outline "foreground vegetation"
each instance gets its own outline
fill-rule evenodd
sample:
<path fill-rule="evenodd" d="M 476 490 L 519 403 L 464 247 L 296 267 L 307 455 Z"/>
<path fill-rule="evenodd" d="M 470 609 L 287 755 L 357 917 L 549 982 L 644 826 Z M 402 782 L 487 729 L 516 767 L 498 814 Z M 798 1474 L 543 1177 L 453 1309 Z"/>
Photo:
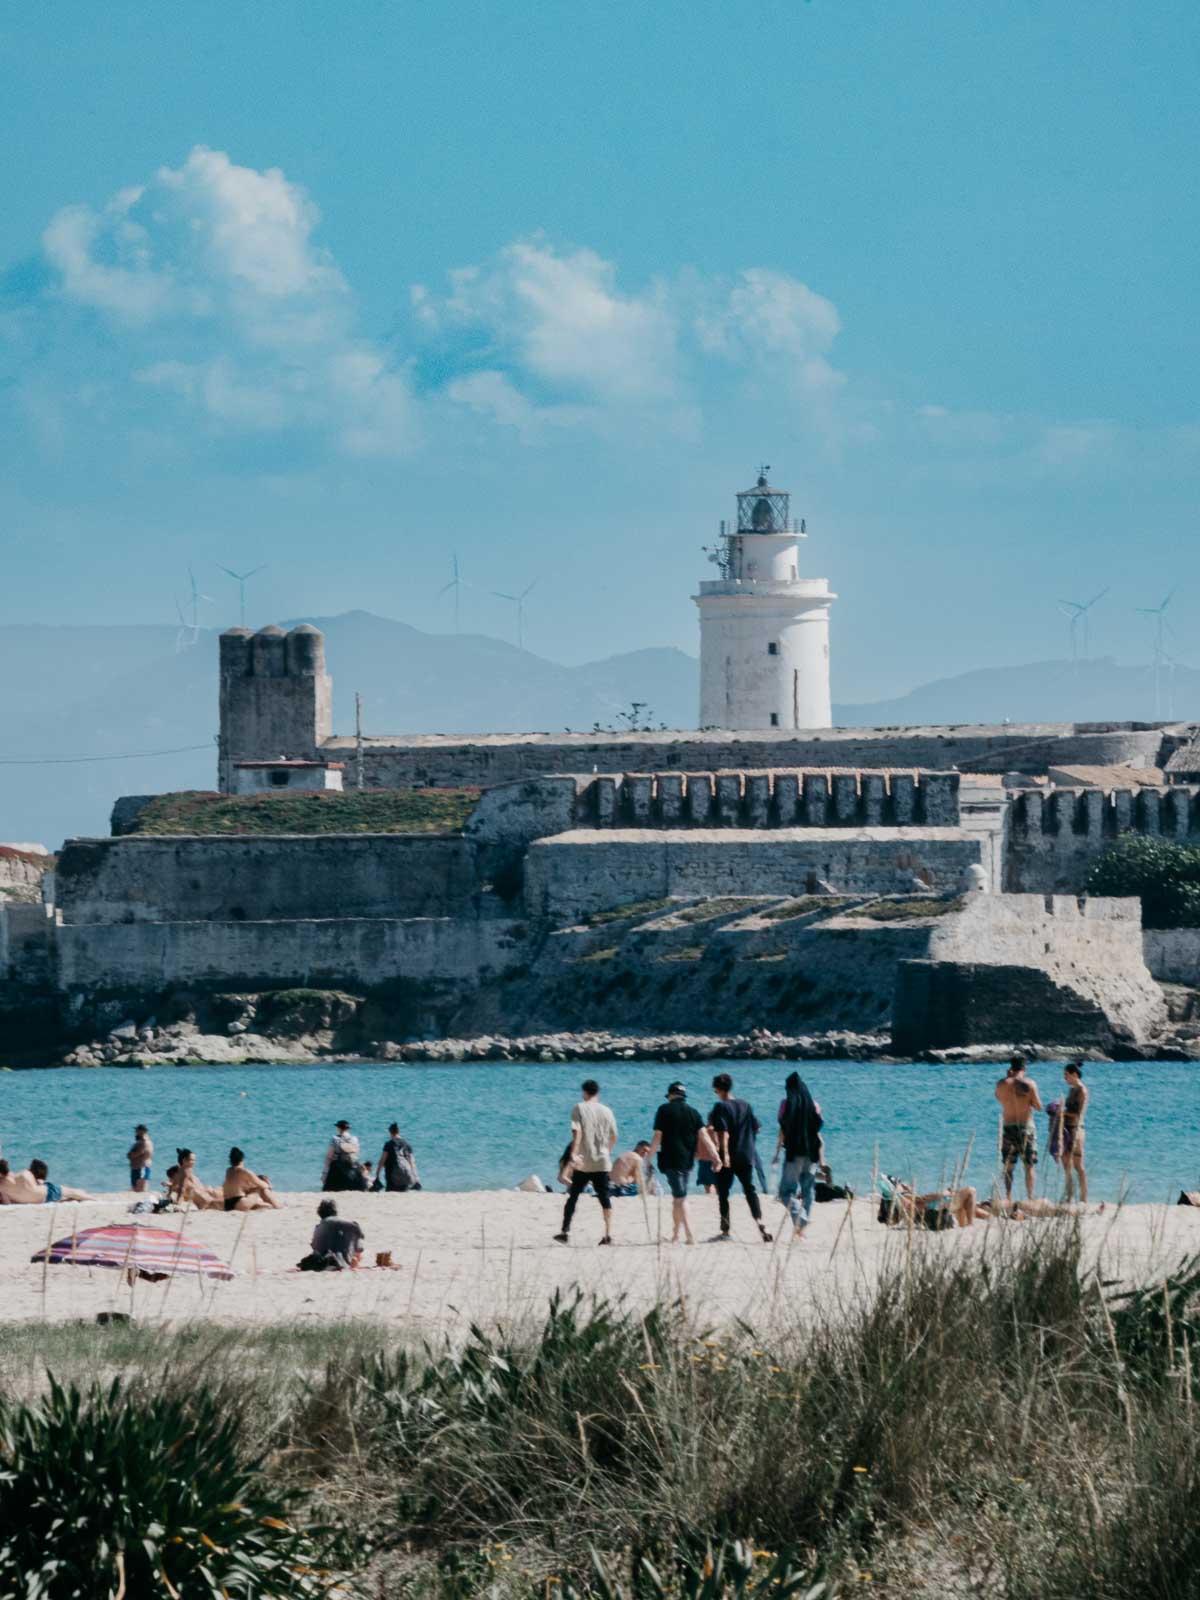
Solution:
<path fill-rule="evenodd" d="M 702 1600 L 856 1594 L 1194 1600 L 1200 1595 L 1200 1257 L 1167 1284 L 1121 1299 L 1086 1270 L 1072 1229 L 1030 1225 L 967 1255 L 924 1237 L 899 1255 L 874 1301 L 821 1314 L 801 1306 L 786 1336 L 698 1335 L 677 1307 L 638 1319 L 610 1306 L 554 1303 L 541 1327 L 492 1336 L 477 1329 L 451 1349 L 412 1348 L 379 1328 L 164 1332 L 133 1327 L 13 1329 L 0 1344 L 0 1597 L 116 1596 L 119 1564 L 149 1575 L 133 1593 L 270 1597 L 329 1593 L 450 1600 Z M 71 1587 L 81 1551 L 93 1552 L 93 1586 Z"/>
<path fill-rule="evenodd" d="M 366 833 L 459 833 L 478 801 L 481 791 L 476 788 L 454 789 L 364 790 L 232 796 L 195 790 L 155 796 L 136 818 L 131 831 L 138 834 L 163 835 Z"/>
<path fill-rule="evenodd" d="M 1200 927 L 1200 848 L 1167 839 L 1130 833 L 1121 837 L 1090 869 L 1086 885 L 1088 894 L 1100 896 L 1137 897 L 1141 900 L 1143 925 L 1150 928 Z"/>

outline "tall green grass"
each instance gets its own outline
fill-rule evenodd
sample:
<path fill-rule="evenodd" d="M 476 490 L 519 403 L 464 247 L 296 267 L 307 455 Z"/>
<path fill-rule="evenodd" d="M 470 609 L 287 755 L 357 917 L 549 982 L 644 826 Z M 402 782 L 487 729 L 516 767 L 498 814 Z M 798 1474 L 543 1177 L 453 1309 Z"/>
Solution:
<path fill-rule="evenodd" d="M 167 1334 L 136 1329 L 42 1329 L 43 1353 L 63 1385 L 118 1367 L 131 1404 L 213 1407 L 238 1419 L 237 1444 L 262 1495 L 295 1496 L 325 1566 L 352 1569 L 351 1593 L 444 1600 L 726 1600 L 786 1594 L 997 1595 L 1006 1600 L 1074 1600 L 1083 1596 L 1200 1600 L 1200 1260 L 1138 1294 L 1120 1296 L 1086 1263 L 1072 1222 L 1002 1231 L 975 1252 L 948 1252 L 930 1239 L 899 1250 L 875 1295 L 843 1305 L 797 1303 L 784 1331 L 765 1339 L 748 1326 L 701 1336 L 683 1308 L 664 1304 L 642 1317 L 617 1306 L 556 1299 L 538 1328 L 474 1330 L 451 1346 L 423 1346 L 375 1328 Z M 41 1402 L 24 1353 L 0 1345 L 0 1389 L 12 1414 Z"/>

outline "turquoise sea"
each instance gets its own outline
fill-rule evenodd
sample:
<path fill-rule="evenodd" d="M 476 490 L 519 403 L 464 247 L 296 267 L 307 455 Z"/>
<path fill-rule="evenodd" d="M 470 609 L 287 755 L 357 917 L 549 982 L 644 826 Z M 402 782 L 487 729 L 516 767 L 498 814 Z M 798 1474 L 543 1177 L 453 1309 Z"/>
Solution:
<path fill-rule="evenodd" d="M 775 1116 L 790 1062 L 647 1062 L 615 1064 L 338 1065 L 46 1070 L 0 1073 L 0 1146 L 15 1166 L 40 1155 L 58 1180 L 102 1191 L 126 1187 L 125 1155 L 135 1123 L 146 1122 L 156 1143 L 155 1185 L 181 1144 L 196 1149 L 201 1177 L 219 1182 L 231 1142 L 243 1146 L 251 1164 L 284 1190 L 317 1188 L 323 1151 L 336 1118 L 350 1119 L 368 1159 L 375 1159 L 393 1119 L 413 1144 L 426 1188 L 460 1190 L 511 1186 L 532 1171 L 549 1181 L 568 1136 L 569 1113 L 583 1078 L 594 1073 L 618 1119 L 622 1149 L 650 1133 L 654 1110 L 677 1072 L 702 1113 L 712 1104 L 711 1076 L 724 1067 L 761 1118 L 764 1166 L 773 1152 Z M 865 1188 L 875 1164 L 930 1188 L 965 1164 L 966 1180 L 986 1188 L 996 1169 L 998 1108 L 993 1098 L 996 1066 L 814 1062 L 797 1064 L 824 1111 L 827 1152 L 839 1181 Z M 1200 1066 L 1173 1063 L 1089 1065 L 1088 1164 L 1094 1198 L 1115 1199 L 1124 1187 L 1138 1201 L 1176 1200 L 1179 1188 L 1200 1188 Z M 1061 1064 L 1039 1063 L 1033 1069 L 1045 1104 L 1062 1094 Z M 1061 1180 L 1047 1157 L 1047 1119 L 1038 1118 L 1044 1183 L 1055 1193 Z"/>

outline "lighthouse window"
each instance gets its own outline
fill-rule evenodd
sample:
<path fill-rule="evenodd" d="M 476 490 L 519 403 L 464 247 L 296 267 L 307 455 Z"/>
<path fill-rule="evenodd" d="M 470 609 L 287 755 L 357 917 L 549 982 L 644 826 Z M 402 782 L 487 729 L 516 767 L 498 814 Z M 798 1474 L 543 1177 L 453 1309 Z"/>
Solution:
<path fill-rule="evenodd" d="M 779 651 L 778 643 L 775 641 L 768 642 L 768 654 L 774 656 L 778 655 Z"/>
<path fill-rule="evenodd" d="M 770 715 L 770 725 L 773 727 L 779 727 L 779 714 L 773 711 Z"/>

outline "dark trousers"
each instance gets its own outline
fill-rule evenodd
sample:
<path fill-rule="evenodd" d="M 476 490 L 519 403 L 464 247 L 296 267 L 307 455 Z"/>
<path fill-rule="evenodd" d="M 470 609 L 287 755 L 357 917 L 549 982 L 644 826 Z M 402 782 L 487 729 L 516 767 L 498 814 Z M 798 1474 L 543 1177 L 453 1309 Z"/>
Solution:
<path fill-rule="evenodd" d="M 591 1172 L 575 1170 L 572 1174 L 570 1188 L 563 1214 L 562 1233 L 568 1232 L 579 1198 L 590 1183 L 603 1210 L 607 1211 L 611 1209 L 610 1185 L 610 1175 L 608 1171 Z"/>
<path fill-rule="evenodd" d="M 715 1178 L 718 1200 L 721 1231 L 728 1231 L 730 1225 L 729 1198 L 735 1177 L 741 1184 L 751 1213 L 756 1222 L 761 1223 L 761 1207 L 755 1185 L 752 1163 L 743 1159 L 734 1159 L 731 1164 L 723 1166 L 717 1173 Z"/>

